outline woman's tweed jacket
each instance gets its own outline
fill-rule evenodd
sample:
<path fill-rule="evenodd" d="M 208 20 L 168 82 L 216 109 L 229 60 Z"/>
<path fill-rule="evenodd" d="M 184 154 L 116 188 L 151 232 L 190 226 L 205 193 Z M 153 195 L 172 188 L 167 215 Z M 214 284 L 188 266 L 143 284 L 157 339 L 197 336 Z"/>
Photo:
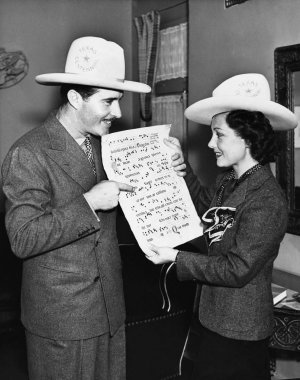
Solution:
<path fill-rule="evenodd" d="M 177 275 L 180 280 L 196 280 L 203 288 L 197 294 L 200 298 L 195 302 L 198 308 L 200 322 L 207 328 L 219 334 L 229 338 L 244 340 L 258 340 L 263 339 L 271 335 L 273 327 L 273 306 L 271 288 L 273 262 L 278 254 L 280 243 L 284 236 L 287 225 L 287 206 L 282 192 L 268 165 L 266 165 L 243 181 L 225 201 L 222 206 L 236 208 L 233 223 L 227 228 L 221 240 L 213 242 L 208 248 L 208 255 L 204 254 L 180 252 L 177 257 Z M 209 209 L 216 206 L 216 190 L 222 181 L 224 174 L 217 177 L 216 186 L 208 189 L 202 187 L 189 167 L 186 178 L 186 182 L 197 211 L 200 216 Z"/>

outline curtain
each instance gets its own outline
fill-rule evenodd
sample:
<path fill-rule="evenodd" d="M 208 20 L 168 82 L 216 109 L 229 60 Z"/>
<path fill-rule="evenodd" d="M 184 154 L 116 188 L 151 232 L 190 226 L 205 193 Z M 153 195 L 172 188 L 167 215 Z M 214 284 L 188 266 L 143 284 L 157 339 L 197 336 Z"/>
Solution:
<path fill-rule="evenodd" d="M 187 96 L 186 92 L 181 94 L 155 97 L 152 100 L 153 115 L 152 122 L 153 125 L 167 124 L 172 124 L 170 135 L 179 139 L 182 145 L 184 145 L 186 141 L 186 120 L 184 116 L 184 111 L 186 107 L 187 100 Z"/>
<path fill-rule="evenodd" d="M 160 81 L 165 80 L 187 76 L 187 23 L 184 23 L 168 28 L 160 31 L 160 46 L 157 67 L 156 82 Z"/>
<path fill-rule="evenodd" d="M 164 29 L 160 31 L 160 42 L 158 62 L 155 82 L 179 78 L 187 77 L 187 49 L 188 39 L 187 37 L 188 23 L 183 23 L 172 27 Z M 162 96 L 152 97 L 152 125 L 167 124 L 172 124 L 170 135 L 179 138 L 183 148 L 186 143 L 186 120 L 184 117 L 184 111 L 187 105 L 187 92 Z"/>
<path fill-rule="evenodd" d="M 138 47 L 139 69 L 139 80 L 144 83 L 148 84 L 152 89 L 154 86 L 155 72 L 156 68 L 158 45 L 159 39 L 160 17 L 159 12 L 153 10 L 144 15 L 139 16 L 134 18 L 135 25 L 137 30 L 138 38 Z M 141 118 L 143 122 L 141 126 L 145 126 L 151 119 L 152 114 L 151 93 L 140 94 Z"/>

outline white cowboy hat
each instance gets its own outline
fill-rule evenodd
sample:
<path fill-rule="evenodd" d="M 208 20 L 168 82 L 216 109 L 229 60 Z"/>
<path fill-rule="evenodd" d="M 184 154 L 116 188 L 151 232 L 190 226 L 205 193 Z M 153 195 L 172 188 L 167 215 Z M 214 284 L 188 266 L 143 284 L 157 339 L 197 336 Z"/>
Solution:
<path fill-rule="evenodd" d="M 285 107 L 270 100 L 270 88 L 267 80 L 263 75 L 254 73 L 247 73 L 234 76 L 226 80 L 217 87 L 212 93 L 212 97 L 201 100 L 188 107 L 185 111 L 185 118 L 201 124 L 210 125 L 213 116 L 220 113 L 241 109 L 252 111 L 261 111 L 269 120 L 274 130 L 287 130 L 296 128 L 298 122 L 295 114 Z"/>
<path fill-rule="evenodd" d="M 46 85 L 74 84 L 113 89 L 124 91 L 129 91 L 143 93 L 147 93 L 151 91 L 151 87 L 143 83 L 125 80 L 125 62 L 123 49 L 116 43 L 97 37 L 88 37 L 77 38 L 71 45 L 67 57 L 64 73 L 56 73 L 42 74 L 35 77 L 36 81 L 41 84 Z"/>

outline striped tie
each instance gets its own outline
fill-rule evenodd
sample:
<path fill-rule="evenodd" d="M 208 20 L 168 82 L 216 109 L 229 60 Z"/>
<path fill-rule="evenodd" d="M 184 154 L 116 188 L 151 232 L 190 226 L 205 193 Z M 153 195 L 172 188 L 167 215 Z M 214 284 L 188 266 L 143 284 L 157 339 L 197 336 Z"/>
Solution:
<path fill-rule="evenodd" d="M 96 171 L 95 164 L 93 156 L 92 147 L 90 137 L 86 137 L 83 144 L 84 145 L 83 149 L 92 167 L 94 175 L 96 176 Z"/>

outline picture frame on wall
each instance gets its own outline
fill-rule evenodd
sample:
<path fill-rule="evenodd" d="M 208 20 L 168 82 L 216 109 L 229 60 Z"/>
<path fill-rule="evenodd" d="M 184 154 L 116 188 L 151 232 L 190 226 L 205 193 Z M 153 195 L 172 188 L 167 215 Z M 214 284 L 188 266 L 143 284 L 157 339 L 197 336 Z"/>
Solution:
<path fill-rule="evenodd" d="M 300 106 L 295 106 L 294 108 L 294 112 L 297 117 L 299 123 L 295 130 L 294 131 L 294 147 L 296 148 L 300 148 Z"/>

